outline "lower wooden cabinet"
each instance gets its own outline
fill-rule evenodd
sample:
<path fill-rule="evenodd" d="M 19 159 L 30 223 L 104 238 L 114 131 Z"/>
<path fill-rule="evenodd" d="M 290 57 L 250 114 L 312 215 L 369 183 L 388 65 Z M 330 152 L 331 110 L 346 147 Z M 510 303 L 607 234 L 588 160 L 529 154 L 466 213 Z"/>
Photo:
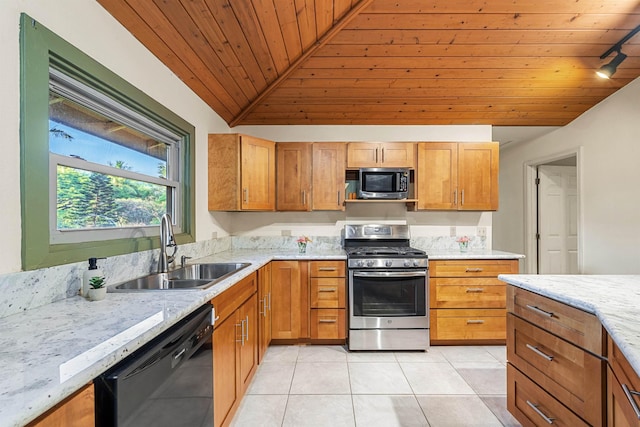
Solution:
<path fill-rule="evenodd" d="M 496 278 L 500 274 L 513 274 L 518 272 L 519 267 L 518 260 L 434 260 L 429 262 L 430 287 L 430 339 L 432 344 L 503 343 L 506 338 L 506 284 Z"/>
<path fill-rule="evenodd" d="M 94 387 L 92 383 L 84 387 L 29 424 L 28 427 L 91 427 L 95 425 Z"/>
<path fill-rule="evenodd" d="M 214 387 L 214 427 L 229 425 L 252 378 L 257 368 L 258 350 L 258 333 L 257 274 L 254 273 L 211 300 L 219 317 L 214 327 L 213 341 Z"/>
<path fill-rule="evenodd" d="M 271 287 L 271 275 L 272 267 L 270 263 L 258 269 L 258 363 L 261 363 L 268 347 L 271 341 L 271 306 L 272 302 Z"/>
<path fill-rule="evenodd" d="M 345 262 L 341 260 L 321 261 L 273 261 L 271 273 L 272 340 L 283 340 L 310 341 L 317 340 L 344 340 L 346 336 L 346 297 Z"/>
<path fill-rule="evenodd" d="M 507 357 L 508 361 L 507 402 L 508 410 L 524 425 L 545 425 L 551 418 L 554 425 L 569 426 L 591 425 L 596 426 L 605 425 L 606 417 L 603 392 L 605 387 L 605 344 L 602 326 L 594 315 L 546 297 L 509 285 L 507 289 L 508 310 L 507 325 Z"/>
<path fill-rule="evenodd" d="M 608 336 L 608 355 L 609 365 L 607 369 L 607 425 L 610 427 L 640 426 L 640 378 L 631 366 L 612 339 Z"/>

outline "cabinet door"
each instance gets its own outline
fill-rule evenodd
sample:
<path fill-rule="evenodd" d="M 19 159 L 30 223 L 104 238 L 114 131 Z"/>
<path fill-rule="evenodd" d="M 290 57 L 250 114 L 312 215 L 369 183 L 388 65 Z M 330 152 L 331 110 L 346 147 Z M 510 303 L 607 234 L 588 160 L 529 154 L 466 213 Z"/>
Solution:
<path fill-rule="evenodd" d="M 311 210 L 311 175 L 312 143 L 287 142 L 287 143 L 277 143 L 277 211 L 307 211 Z"/>
<path fill-rule="evenodd" d="M 288 261 L 273 261 L 272 266 L 272 339 L 295 339 L 308 337 L 308 292 L 306 283 L 307 275 L 306 262 Z"/>
<path fill-rule="evenodd" d="M 394 143 L 381 143 L 379 150 L 380 166 L 385 167 L 415 168 L 415 143 L 400 143 L 396 142 Z"/>
<path fill-rule="evenodd" d="M 262 360 L 271 340 L 271 264 L 267 264 L 258 271 L 258 344 L 258 363 L 261 363 Z"/>
<path fill-rule="evenodd" d="M 257 366 L 258 336 L 257 309 L 257 295 L 253 293 L 253 296 L 245 302 L 237 311 L 237 321 L 240 325 L 242 335 L 240 340 L 238 352 L 239 356 L 239 379 L 240 391 L 239 395 L 243 395 L 248 388 Z"/>
<path fill-rule="evenodd" d="M 237 319 L 235 313 L 220 323 L 216 324 L 213 336 L 213 357 L 214 367 L 213 371 L 214 381 L 214 426 L 218 427 L 224 424 L 239 396 L 238 392 L 240 388 L 237 382 L 237 365 L 239 357 L 237 357 L 237 340 L 239 340 L 241 335 L 240 325 L 237 324 Z"/>
<path fill-rule="evenodd" d="M 376 167 L 380 166 L 379 161 L 380 161 L 379 156 L 380 156 L 379 149 L 380 148 L 378 143 L 356 142 L 351 142 L 347 144 L 347 168 Z"/>
<path fill-rule="evenodd" d="M 276 160 L 275 155 L 275 144 L 274 142 L 248 136 L 242 134 L 241 139 L 241 180 L 242 184 L 241 199 L 241 208 L 244 210 L 275 210 L 275 186 L 276 182 L 275 169 Z"/>
<path fill-rule="evenodd" d="M 458 179 L 459 195 L 458 210 L 481 210 L 486 211 L 498 209 L 498 182 L 499 154 L 498 143 L 491 142 L 487 143 L 458 143 Z"/>
<path fill-rule="evenodd" d="M 339 142 L 335 143 L 313 143 L 313 201 L 312 210 L 344 210 L 345 188 L 345 144 Z"/>
<path fill-rule="evenodd" d="M 458 202 L 457 188 L 458 184 L 458 143 L 453 143 L 418 143 L 417 186 L 418 209 L 447 210 L 457 210 Z"/>
<path fill-rule="evenodd" d="M 89 384 L 28 425 L 28 427 L 86 427 L 95 425 L 94 404 L 94 388 L 93 384 Z"/>

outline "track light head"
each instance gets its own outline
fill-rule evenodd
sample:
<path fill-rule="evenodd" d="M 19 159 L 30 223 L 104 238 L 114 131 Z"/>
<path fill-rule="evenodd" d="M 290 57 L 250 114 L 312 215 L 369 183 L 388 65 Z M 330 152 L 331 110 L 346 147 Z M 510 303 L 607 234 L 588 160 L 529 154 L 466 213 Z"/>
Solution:
<path fill-rule="evenodd" d="M 596 73 L 600 78 L 607 79 L 611 78 L 615 73 L 617 71 L 617 67 L 627 58 L 627 55 L 618 50 L 616 57 L 607 64 L 601 67 Z"/>

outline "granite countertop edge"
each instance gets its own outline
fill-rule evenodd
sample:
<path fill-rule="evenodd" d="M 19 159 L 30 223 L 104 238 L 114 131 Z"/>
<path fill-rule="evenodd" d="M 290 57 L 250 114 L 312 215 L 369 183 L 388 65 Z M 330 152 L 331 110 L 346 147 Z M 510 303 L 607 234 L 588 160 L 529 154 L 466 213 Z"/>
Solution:
<path fill-rule="evenodd" d="M 507 274 L 497 276 L 501 280 L 512 285 L 549 298 L 595 315 L 599 320 L 634 370 L 640 377 L 640 321 L 637 314 L 640 303 L 640 275 L 513 275 Z"/>
<path fill-rule="evenodd" d="M 228 262 L 249 262 L 251 265 L 206 290 L 163 291 L 123 293 L 109 292 L 104 301 L 90 302 L 79 296 L 70 298 L 0 319 L 0 356 L 6 372 L 12 371 L 15 375 L 3 375 L 0 381 L 0 425 L 19 426 L 26 424 L 53 407 L 202 305 L 273 260 L 347 260 L 344 250 L 312 250 L 302 254 L 295 251 L 245 249 L 227 251 L 193 260 L 189 263 Z M 517 259 L 523 256 L 500 251 L 471 251 L 466 253 L 427 251 L 430 259 Z M 86 363 L 82 367 L 69 370 L 62 380 L 62 371 L 72 363 Z M 147 325 L 145 330 L 139 331 L 140 325 Z"/>

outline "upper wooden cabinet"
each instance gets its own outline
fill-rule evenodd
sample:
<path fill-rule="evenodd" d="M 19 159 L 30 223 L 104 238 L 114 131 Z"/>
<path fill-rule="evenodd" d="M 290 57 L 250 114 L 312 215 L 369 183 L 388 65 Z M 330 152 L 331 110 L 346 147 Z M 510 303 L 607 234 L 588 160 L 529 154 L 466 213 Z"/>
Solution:
<path fill-rule="evenodd" d="M 384 143 L 352 142 L 348 143 L 347 164 L 347 168 L 376 167 L 394 167 L 415 168 L 415 143 L 390 142 Z"/>
<path fill-rule="evenodd" d="M 288 142 L 282 143 L 278 142 L 276 147 L 277 155 L 277 211 L 307 211 L 311 210 L 311 195 L 312 165 L 311 161 L 312 157 L 312 143 L 294 142 Z"/>
<path fill-rule="evenodd" d="M 275 171 L 276 159 L 275 142 L 239 134 L 210 134 L 209 138 L 208 165 L 209 176 L 208 183 L 208 209 L 230 211 L 251 210 L 274 211 L 276 206 L 276 178 Z"/>
<path fill-rule="evenodd" d="M 344 210 L 345 188 L 345 144 L 340 142 L 325 142 L 319 143 L 313 143 L 313 168 L 312 177 L 313 185 L 312 210 Z"/>
<path fill-rule="evenodd" d="M 483 211 L 498 210 L 498 185 L 499 151 L 498 143 L 494 142 L 480 143 L 436 143 L 427 142 L 418 144 L 417 187 L 418 209 L 441 210 L 464 210 Z"/>

